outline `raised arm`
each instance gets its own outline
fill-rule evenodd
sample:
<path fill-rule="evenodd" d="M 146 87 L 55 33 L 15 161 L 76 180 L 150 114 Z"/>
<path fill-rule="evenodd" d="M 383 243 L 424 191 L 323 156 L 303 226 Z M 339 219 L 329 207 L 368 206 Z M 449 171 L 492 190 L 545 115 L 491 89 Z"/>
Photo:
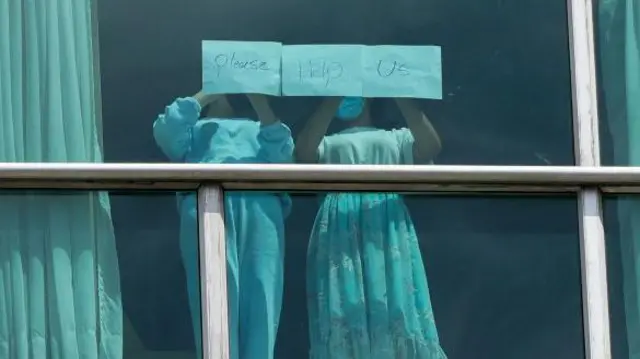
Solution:
<path fill-rule="evenodd" d="M 414 138 L 413 151 L 414 163 L 426 163 L 434 159 L 441 150 L 441 141 L 437 132 L 427 117 L 415 104 L 411 99 L 397 98 L 395 100 Z"/>
<path fill-rule="evenodd" d="M 258 117 L 260 124 L 260 131 L 258 136 L 258 140 L 260 147 L 258 157 L 267 163 L 288 163 L 292 162 L 294 144 L 289 127 L 280 121 L 273 112 L 266 96 L 258 94 L 248 94 L 247 96 Z"/>
<path fill-rule="evenodd" d="M 190 97 L 176 99 L 173 103 L 166 107 L 164 113 L 159 115 L 153 125 L 153 132 L 156 143 L 170 160 L 175 161 L 183 161 L 191 146 L 192 134 L 193 128 L 199 117 L 201 109 L 218 97 L 215 95 L 206 95 L 200 92 Z"/>
<path fill-rule="evenodd" d="M 328 128 L 340 105 L 342 98 L 338 97 L 327 97 L 311 117 L 307 121 L 303 129 L 297 137 L 295 149 L 295 158 L 298 162 L 309 163 L 316 163 L 319 161 L 318 154 L 318 148 L 323 138 L 326 134 Z"/>
<path fill-rule="evenodd" d="M 269 103 L 268 99 L 265 95 L 257 94 L 248 94 L 247 96 L 253 108 L 256 113 L 261 124 L 265 126 L 276 123 L 278 119 L 274 113 Z"/>

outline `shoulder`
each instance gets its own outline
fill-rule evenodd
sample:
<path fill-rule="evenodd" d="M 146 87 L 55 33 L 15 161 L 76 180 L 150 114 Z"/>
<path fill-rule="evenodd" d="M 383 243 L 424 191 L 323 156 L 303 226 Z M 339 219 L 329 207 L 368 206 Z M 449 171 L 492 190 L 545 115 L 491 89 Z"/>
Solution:
<path fill-rule="evenodd" d="M 401 128 L 389 130 L 390 135 L 391 134 L 400 141 L 402 142 L 407 141 L 413 141 L 413 135 L 410 129 L 406 127 Z"/>

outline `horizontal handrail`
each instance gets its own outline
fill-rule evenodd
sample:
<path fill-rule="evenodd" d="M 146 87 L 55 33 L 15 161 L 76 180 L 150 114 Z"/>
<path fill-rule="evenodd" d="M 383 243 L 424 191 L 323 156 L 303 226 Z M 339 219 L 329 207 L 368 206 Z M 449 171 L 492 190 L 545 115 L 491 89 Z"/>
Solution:
<path fill-rule="evenodd" d="M 357 183 L 472 185 L 486 184 L 495 185 L 587 186 L 629 186 L 640 185 L 640 167 L 582 167 L 560 166 L 506 166 L 388 165 L 256 164 L 187 164 L 155 163 L 0 163 L 0 184 L 19 181 L 32 182 L 96 182 L 109 183 L 126 182 L 133 183 L 156 182 L 179 182 L 199 183 L 206 182 L 239 183 L 253 183 L 258 184 L 266 182 L 291 183 Z"/>

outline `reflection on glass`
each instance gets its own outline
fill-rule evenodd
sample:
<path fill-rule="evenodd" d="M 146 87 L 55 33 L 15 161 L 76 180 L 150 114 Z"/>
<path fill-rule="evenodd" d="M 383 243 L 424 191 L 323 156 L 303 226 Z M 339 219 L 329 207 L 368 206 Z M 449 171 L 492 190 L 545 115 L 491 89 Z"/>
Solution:
<path fill-rule="evenodd" d="M 123 193 L 85 192 L 6 191 L 0 193 L 0 339 L 0 357 L 10 359 L 42 358 L 47 359 L 97 358 L 110 359 L 128 359 L 149 358 L 172 354 L 176 358 L 195 359 L 182 266 L 177 251 L 177 223 L 170 220 L 174 215 L 174 193 L 127 194 Z"/>
<path fill-rule="evenodd" d="M 640 198 L 636 195 L 610 195 L 605 198 L 604 206 L 605 214 L 605 227 L 607 242 L 608 283 L 611 324 L 611 335 L 613 358 L 620 359 L 634 359 L 640 357 L 640 255 Z"/>
<path fill-rule="evenodd" d="M 584 359 L 577 204 L 573 196 L 471 197 L 408 195 L 389 193 L 328 193 L 312 194 L 296 193 L 291 195 L 295 209 L 286 222 L 285 290 L 275 358 L 354 359 L 366 358 L 383 359 L 482 358 L 517 359 Z M 226 195 L 263 196 L 263 193 L 228 192 Z"/>
<path fill-rule="evenodd" d="M 226 196 L 225 203 L 229 292 L 230 351 L 233 358 L 271 358 L 274 348 L 282 300 L 284 219 L 290 210 L 290 199 L 285 195 L 268 194 L 246 196 L 242 192 Z M 153 127 L 156 142 L 170 160 L 194 163 L 268 163 L 291 162 L 293 142 L 289 128 L 277 119 L 270 107 L 266 97 L 259 95 L 248 95 L 259 121 L 239 117 L 225 95 L 206 95 L 201 92 L 192 97 L 180 98 L 166 108 L 165 113 L 159 116 Z M 196 346 L 200 351 L 200 300 L 197 289 L 199 285 L 196 239 L 197 235 L 197 209 L 194 195 L 180 195 L 179 202 L 182 229 L 180 237 L 181 249 L 187 272 L 187 281 L 196 339 Z M 201 110 L 207 106 L 208 111 L 205 117 L 199 121 Z"/>
<path fill-rule="evenodd" d="M 640 4 L 633 0 L 608 0 L 598 2 L 597 16 L 599 48 L 597 60 L 600 70 L 602 89 L 600 101 L 601 111 L 602 135 L 603 163 L 611 165 L 619 165 L 640 166 L 640 160 L 640 87 Z"/>

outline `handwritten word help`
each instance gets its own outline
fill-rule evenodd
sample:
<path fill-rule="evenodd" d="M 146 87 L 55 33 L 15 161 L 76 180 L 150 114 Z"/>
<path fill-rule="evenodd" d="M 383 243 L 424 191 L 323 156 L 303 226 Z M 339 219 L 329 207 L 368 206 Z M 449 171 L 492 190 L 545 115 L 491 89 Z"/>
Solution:
<path fill-rule="evenodd" d="M 325 87 L 329 87 L 331 82 L 342 77 L 344 71 L 344 67 L 340 62 L 323 60 L 324 59 L 314 59 L 306 61 L 298 61 L 299 77 L 300 84 L 308 80 L 312 81 L 316 79 L 324 82 Z"/>
<path fill-rule="evenodd" d="M 406 76 L 410 75 L 410 71 L 407 68 L 405 64 L 397 61 L 389 61 L 379 60 L 376 68 L 377 74 L 381 77 L 386 78 L 394 76 Z"/>
<path fill-rule="evenodd" d="M 265 61 L 259 59 L 251 58 L 246 59 L 234 52 L 227 54 L 219 54 L 214 57 L 214 63 L 216 68 L 217 76 L 219 78 L 221 72 L 228 70 L 243 70 L 260 72 L 258 71 L 269 71 L 270 69 L 269 64 Z"/>

